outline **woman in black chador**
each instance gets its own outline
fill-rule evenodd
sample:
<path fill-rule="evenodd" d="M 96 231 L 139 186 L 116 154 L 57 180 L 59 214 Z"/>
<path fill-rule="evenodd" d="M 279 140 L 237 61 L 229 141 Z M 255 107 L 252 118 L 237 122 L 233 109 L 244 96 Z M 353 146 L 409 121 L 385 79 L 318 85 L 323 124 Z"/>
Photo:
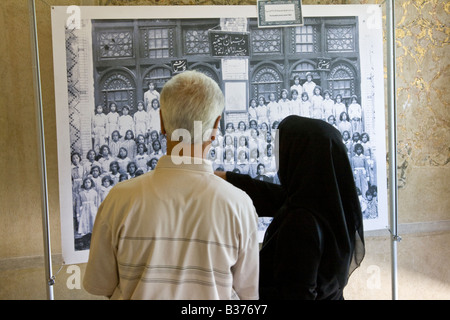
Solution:
<path fill-rule="evenodd" d="M 225 178 L 234 185 L 247 192 L 252 199 L 259 216 L 270 216 L 275 217 L 266 232 L 260 253 L 260 299 L 343 299 L 343 290 L 352 271 L 359 266 L 364 256 L 364 245 L 362 215 L 353 177 L 346 150 L 339 131 L 324 121 L 294 116 L 289 116 L 279 124 L 279 149 L 278 174 L 281 186 L 252 179 L 248 176 L 227 172 Z"/>

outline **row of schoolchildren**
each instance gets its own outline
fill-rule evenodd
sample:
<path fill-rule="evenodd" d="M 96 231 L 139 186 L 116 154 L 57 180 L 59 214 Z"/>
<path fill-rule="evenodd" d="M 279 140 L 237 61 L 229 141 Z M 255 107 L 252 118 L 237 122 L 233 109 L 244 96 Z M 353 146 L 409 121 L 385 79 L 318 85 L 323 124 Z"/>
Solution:
<path fill-rule="evenodd" d="M 370 186 L 366 192 L 365 193 L 363 198 L 361 191 L 357 187 L 357 192 L 359 197 L 363 219 L 374 219 L 378 217 L 378 200 L 377 187 L 375 184 L 374 186 Z"/>
<path fill-rule="evenodd" d="M 160 106 L 158 98 L 154 98 L 145 111 L 144 101 L 139 101 L 137 104 L 137 110 L 132 116 L 129 114 L 130 110 L 129 106 L 123 106 L 120 113 L 118 112 L 116 103 L 112 102 L 109 107 L 109 110 L 106 114 L 102 105 L 98 105 L 95 110 L 96 112 L 92 120 L 92 134 L 94 149 L 98 152 L 101 146 L 108 143 L 112 137 L 112 135 L 115 131 L 119 131 L 119 136 L 126 137 L 128 131 L 132 131 L 135 136 L 142 135 L 147 138 L 153 131 L 160 132 L 160 116 L 159 112 Z"/>
<path fill-rule="evenodd" d="M 312 73 L 308 72 L 306 75 L 306 80 L 301 86 L 299 83 L 301 79 L 297 76 L 294 77 L 294 84 L 290 87 L 291 95 L 291 101 L 294 101 L 291 107 L 293 114 L 297 114 L 301 116 L 320 119 L 330 122 L 334 121 L 337 126 L 340 123 L 343 112 L 346 112 L 347 120 L 352 123 L 353 131 L 362 132 L 361 124 L 362 112 L 361 106 L 356 95 L 352 95 L 348 106 L 344 103 L 342 95 L 338 94 L 334 97 L 334 101 L 330 91 L 326 90 L 322 92 L 322 88 L 314 83 Z M 300 107 L 299 105 L 298 96 L 300 94 Z M 297 95 L 295 98 L 295 92 Z"/>
<path fill-rule="evenodd" d="M 265 122 L 258 125 L 256 121 L 250 120 L 248 130 L 245 121 L 240 121 L 236 131 L 232 123 L 227 124 L 224 136 L 219 135 L 219 138 L 213 141 L 208 158 L 213 162 L 213 170 L 233 171 L 245 174 L 249 174 L 252 178 L 257 178 L 264 181 L 277 182 L 276 167 L 273 151 L 276 129 L 276 124 L 270 130 Z M 353 132 L 351 127 L 342 132 L 343 142 L 347 149 L 347 153 L 352 167 L 355 183 L 361 193 L 361 198 L 365 201 L 370 198 L 374 198 L 371 189 L 377 185 L 376 159 L 374 153 L 368 133 Z"/>
<path fill-rule="evenodd" d="M 121 181 L 135 177 L 155 168 L 158 160 L 165 152 L 166 144 L 164 139 L 159 136 L 160 128 L 159 99 L 160 95 L 155 89 L 154 83 L 149 82 L 149 90 L 144 93 L 144 101 L 137 102 L 137 110 L 131 117 L 130 107 L 126 105 L 121 108 L 120 114 L 116 103 L 111 102 L 108 110 L 104 110 L 102 105 L 97 106 L 92 121 L 92 129 L 93 149 L 88 152 L 84 161 L 79 153 L 73 153 L 71 158 L 72 164 L 71 168 L 74 224 L 74 230 L 79 236 L 91 233 L 98 208 L 114 185 Z"/>
<path fill-rule="evenodd" d="M 369 135 L 364 132 L 361 134 L 354 132 L 351 139 L 348 131 L 344 131 L 343 138 L 343 142 L 346 147 L 353 173 L 355 184 L 360 193 L 360 198 L 366 202 L 370 202 L 373 208 L 375 202 L 377 202 L 376 197 L 373 192 L 377 185 L 377 172 L 376 159 L 372 145 L 371 146 Z M 369 216 L 373 218 L 375 214 L 371 213 Z M 361 201 L 361 205 L 363 208 L 363 204 Z"/>
<path fill-rule="evenodd" d="M 329 91 L 325 91 L 322 97 L 322 90 L 320 86 L 315 86 L 313 96 L 309 96 L 307 91 L 302 92 L 300 99 L 298 89 L 291 89 L 291 96 L 290 100 L 287 88 L 281 91 L 281 97 L 278 101 L 274 92 L 269 94 L 269 101 L 267 104 L 263 95 L 257 99 L 251 99 L 249 109 L 249 120 L 255 119 L 258 124 L 266 123 L 270 126 L 277 121 L 278 123 L 288 115 L 297 115 L 310 118 L 320 119 L 328 122 L 343 131 L 346 129 L 357 132 L 361 132 L 362 126 L 362 108 L 354 94 L 351 98 L 351 102 L 347 107 L 342 98 L 341 94 L 336 95 L 335 100 L 332 99 L 332 95 Z"/>
<path fill-rule="evenodd" d="M 153 170 L 156 163 L 163 154 L 160 140 L 156 140 L 152 142 L 152 151 L 148 152 L 147 148 L 145 143 L 137 143 L 133 140 L 124 140 L 123 144 L 117 147 L 117 151 L 106 144 L 100 147 L 99 155 L 93 149 L 87 152 L 86 159 L 82 160 L 80 153 L 72 153 L 72 181 L 74 182 L 84 178 L 93 176 L 92 170 L 95 168 L 98 169 L 98 177 L 110 176 L 112 180 L 116 183 L 121 179 L 134 177 L 137 171 L 142 171 L 142 173 Z M 74 187 L 80 187 L 75 182 Z M 135 166 L 130 169 L 130 164 Z"/>
<path fill-rule="evenodd" d="M 213 163 L 213 170 L 231 171 L 249 175 L 253 178 L 264 181 L 278 183 L 276 164 L 273 152 L 274 143 L 273 145 L 275 130 L 268 131 L 264 124 L 261 131 L 253 128 L 246 130 L 246 124 L 242 122 L 238 124 L 238 130 L 234 131 L 233 126 L 228 124 L 225 136 L 214 141 L 210 150 L 209 158 Z M 360 134 L 357 132 L 353 132 L 351 140 L 349 131 L 345 130 L 343 134 L 343 141 L 346 147 L 353 173 L 355 183 L 359 192 L 361 205 L 363 213 L 365 219 L 372 219 L 378 217 L 377 182 L 377 171 L 375 154 L 368 134 L 364 132 Z M 266 133 L 261 135 L 261 132 Z"/>
<path fill-rule="evenodd" d="M 101 146 L 99 155 L 93 150 L 88 151 L 86 158 L 84 161 L 79 153 L 73 153 L 71 158 L 72 164 L 71 170 L 72 184 L 73 208 L 75 230 L 80 236 L 92 232 L 92 229 L 98 207 L 108 194 L 114 185 L 121 181 L 136 177 L 155 168 L 159 158 L 162 156 L 162 152 L 156 150 L 161 147 L 159 140 L 153 141 L 153 154 L 148 155 L 145 143 L 140 143 L 136 144 L 133 140 L 136 149 L 132 149 L 135 154 L 134 158 L 129 158 L 127 148 L 123 146 L 119 147 L 118 154 L 113 154 L 109 146 L 105 145 Z"/>
<path fill-rule="evenodd" d="M 277 182 L 276 171 L 276 164 L 273 150 L 274 146 L 275 130 L 270 130 L 266 123 L 259 126 L 254 122 L 250 122 L 250 126 L 247 130 L 247 125 L 244 121 L 240 121 L 235 131 L 233 123 L 227 123 L 224 135 L 220 132 L 217 139 L 213 140 L 211 146 L 209 153 L 208 158 L 212 163 L 214 170 L 232 171 L 249 175 L 253 178 L 266 181 Z"/>

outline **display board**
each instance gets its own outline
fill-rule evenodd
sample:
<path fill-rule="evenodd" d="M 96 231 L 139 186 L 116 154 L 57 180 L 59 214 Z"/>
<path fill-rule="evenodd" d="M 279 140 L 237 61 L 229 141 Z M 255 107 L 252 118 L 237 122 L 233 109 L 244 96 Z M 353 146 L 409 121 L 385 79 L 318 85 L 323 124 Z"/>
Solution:
<path fill-rule="evenodd" d="M 158 159 L 165 151 L 165 137 L 160 134 L 155 114 L 159 104 L 159 93 L 164 84 L 175 74 L 188 70 L 199 70 L 214 79 L 224 91 L 226 104 L 221 124 L 222 136 L 211 149 L 210 158 L 214 169 L 239 171 L 258 179 L 277 182 L 272 149 L 277 123 L 290 113 L 329 121 L 342 132 L 353 168 L 356 185 L 359 189 L 365 230 L 385 229 L 388 224 L 387 202 L 383 59 L 381 7 L 376 5 L 302 6 L 303 26 L 258 28 L 257 6 L 212 6 L 52 7 L 52 29 L 54 58 L 62 243 L 64 262 L 69 263 L 87 262 L 93 221 L 99 205 L 113 185 L 153 169 Z M 260 219 L 261 238 L 271 219 Z M 141 142 L 147 147 L 142 155 L 136 146 Z M 300 105 L 305 91 L 308 95 L 304 102 L 309 108 Z M 280 115 L 262 110 L 273 110 L 275 104 Z M 252 141 L 259 152 L 251 153 Z M 126 149 L 126 157 L 119 153 L 121 148 Z M 314 94 L 314 86 L 321 88 Z"/>

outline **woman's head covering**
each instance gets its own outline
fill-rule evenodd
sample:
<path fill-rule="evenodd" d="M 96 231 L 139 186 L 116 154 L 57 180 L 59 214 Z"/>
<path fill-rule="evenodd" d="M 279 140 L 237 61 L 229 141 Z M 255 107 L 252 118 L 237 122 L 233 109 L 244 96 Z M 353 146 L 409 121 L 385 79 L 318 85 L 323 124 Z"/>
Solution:
<path fill-rule="evenodd" d="M 360 265 L 365 253 L 364 245 L 362 215 L 351 168 L 346 150 L 339 131 L 324 121 L 296 116 L 288 116 L 279 124 L 278 131 L 279 138 L 278 147 L 278 174 L 281 184 L 286 191 L 287 197 L 286 206 L 290 212 L 295 208 L 307 210 L 312 213 L 322 227 L 327 240 L 326 245 L 333 260 L 331 263 L 339 277 L 339 282 L 342 287 L 347 283 L 348 276 Z"/>

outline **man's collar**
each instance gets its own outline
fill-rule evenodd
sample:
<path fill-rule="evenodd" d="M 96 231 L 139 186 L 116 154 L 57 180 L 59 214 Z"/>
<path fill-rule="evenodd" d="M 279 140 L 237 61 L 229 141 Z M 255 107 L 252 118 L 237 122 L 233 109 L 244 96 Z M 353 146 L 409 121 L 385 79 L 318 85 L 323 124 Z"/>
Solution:
<path fill-rule="evenodd" d="M 196 171 L 201 171 L 206 172 L 213 173 L 212 164 L 209 160 L 201 158 L 195 157 L 181 156 L 167 155 L 163 155 L 158 161 L 157 165 L 155 169 L 156 170 L 164 168 L 177 169 L 182 169 Z"/>

